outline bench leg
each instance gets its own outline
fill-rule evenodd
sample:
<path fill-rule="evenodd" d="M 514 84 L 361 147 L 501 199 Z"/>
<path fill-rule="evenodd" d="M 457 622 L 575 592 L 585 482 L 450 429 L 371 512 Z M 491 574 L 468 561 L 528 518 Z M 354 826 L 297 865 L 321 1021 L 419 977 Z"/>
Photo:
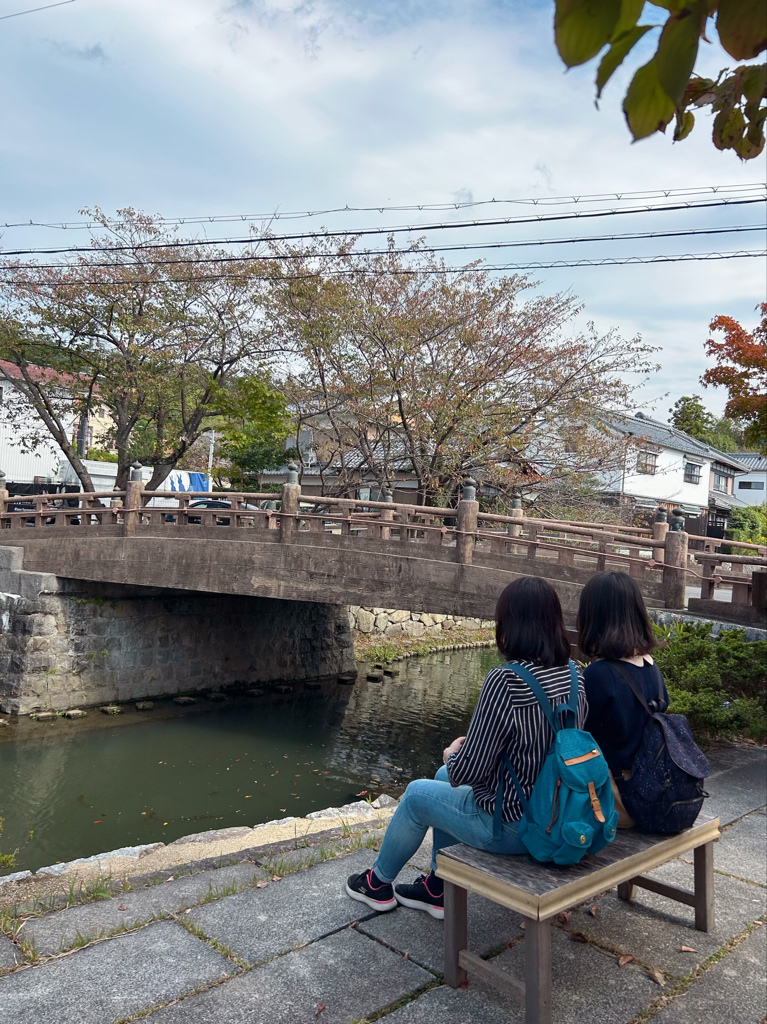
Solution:
<path fill-rule="evenodd" d="M 552 1013 L 551 992 L 552 980 L 551 957 L 551 920 L 539 921 L 529 918 L 525 918 L 525 978 L 526 1024 L 552 1024 Z"/>
<path fill-rule="evenodd" d="M 635 887 L 632 880 L 627 881 L 619 884 L 617 888 L 617 895 L 619 899 L 626 901 L 631 901 L 634 895 Z"/>
<path fill-rule="evenodd" d="M 467 891 L 445 880 L 444 885 L 444 904 L 445 908 L 444 929 L 444 973 L 446 983 L 455 989 L 466 981 L 467 973 L 459 964 L 459 952 L 467 949 Z"/>
<path fill-rule="evenodd" d="M 707 932 L 714 930 L 715 925 L 714 896 L 714 865 L 713 842 L 709 842 L 694 849 L 694 863 L 695 929 Z"/>

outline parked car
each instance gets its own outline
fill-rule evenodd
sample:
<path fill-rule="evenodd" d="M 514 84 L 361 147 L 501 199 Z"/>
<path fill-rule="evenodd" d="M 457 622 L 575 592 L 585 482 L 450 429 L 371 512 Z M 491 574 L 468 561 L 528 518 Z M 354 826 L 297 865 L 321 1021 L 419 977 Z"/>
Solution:
<path fill-rule="evenodd" d="M 231 501 L 215 498 L 197 499 L 188 505 L 189 510 L 196 509 L 231 509 L 232 505 Z M 226 526 L 230 525 L 230 517 L 222 516 L 215 516 L 215 525 L 222 525 Z M 191 524 L 200 524 L 203 518 L 187 514 L 186 521 Z M 260 506 L 244 503 L 239 507 L 243 509 L 258 511 Z M 176 523 L 176 516 L 172 514 L 168 514 L 164 517 L 166 522 L 171 523 Z"/>

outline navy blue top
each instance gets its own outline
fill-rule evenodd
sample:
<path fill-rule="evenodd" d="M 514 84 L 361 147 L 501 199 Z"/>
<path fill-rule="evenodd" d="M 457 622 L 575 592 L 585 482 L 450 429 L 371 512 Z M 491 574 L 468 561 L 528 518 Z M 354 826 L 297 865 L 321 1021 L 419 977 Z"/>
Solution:
<path fill-rule="evenodd" d="M 618 775 L 625 769 L 630 769 L 640 744 L 647 719 L 647 713 L 616 668 L 609 662 L 599 660 L 590 664 L 585 670 L 584 681 L 588 705 L 588 714 L 584 728 L 591 733 L 602 751 L 613 775 Z M 628 671 L 648 702 L 658 697 L 657 668 L 645 662 L 641 668 L 623 660 L 621 667 Z M 668 702 L 668 695 L 664 681 L 662 685 L 663 698 Z"/>

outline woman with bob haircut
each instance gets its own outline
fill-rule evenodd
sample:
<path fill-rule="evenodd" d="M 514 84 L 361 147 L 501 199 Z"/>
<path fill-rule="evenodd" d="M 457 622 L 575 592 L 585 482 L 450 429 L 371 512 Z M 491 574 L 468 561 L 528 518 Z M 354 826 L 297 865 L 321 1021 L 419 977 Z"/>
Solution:
<path fill-rule="evenodd" d="M 588 704 L 588 716 L 584 727 L 591 733 L 604 754 L 613 778 L 629 777 L 632 764 L 642 741 L 647 714 L 614 664 L 618 661 L 627 670 L 653 710 L 665 711 L 669 700 L 665 682 L 651 655 L 657 644 L 641 593 L 635 580 L 623 572 L 608 571 L 593 575 L 581 592 L 577 623 L 580 651 L 593 661 L 585 670 L 584 679 Z M 617 787 L 613 781 L 613 791 L 619 816 L 618 827 L 632 827 L 634 823 L 623 806 Z M 658 706 L 659 682 L 664 707 Z"/>
<path fill-rule="evenodd" d="M 500 840 L 493 840 L 493 820 L 504 755 L 509 757 L 528 798 L 551 745 L 554 734 L 529 686 L 504 665 L 491 671 L 485 679 L 466 736 L 455 739 L 443 752 L 444 764 L 433 779 L 416 780 L 408 786 L 389 825 L 373 868 L 349 877 L 346 887 L 347 895 L 377 911 L 388 911 L 400 904 L 425 911 L 438 920 L 444 917 L 443 882 L 435 876 L 437 851 L 458 842 L 498 854 L 522 854 L 527 852 L 517 833 L 523 807 L 503 768 L 503 822 Z M 569 666 L 570 646 L 557 593 L 546 580 L 522 576 L 507 586 L 498 600 L 496 610 L 496 640 L 499 651 L 507 660 L 520 662 L 535 675 L 553 706 L 569 700 L 571 682 Z M 433 831 L 431 872 L 410 884 L 392 885 L 400 871 L 416 852 L 430 827 Z M 587 709 L 582 680 L 579 675 L 578 727 L 582 727 Z"/>

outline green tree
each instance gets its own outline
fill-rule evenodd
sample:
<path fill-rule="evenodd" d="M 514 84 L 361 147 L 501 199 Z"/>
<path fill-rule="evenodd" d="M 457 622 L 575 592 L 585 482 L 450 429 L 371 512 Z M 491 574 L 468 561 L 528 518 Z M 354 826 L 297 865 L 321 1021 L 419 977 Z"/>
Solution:
<path fill-rule="evenodd" d="M 705 408 L 699 396 L 681 396 L 670 410 L 671 416 L 669 421 L 676 428 L 694 438 L 725 452 L 734 452 L 739 451 L 743 440 L 742 431 L 736 422 L 726 417 L 718 419 Z"/>
<path fill-rule="evenodd" d="M 267 470 L 276 470 L 298 455 L 297 449 L 287 443 L 292 431 L 292 421 L 284 394 L 260 377 L 244 377 L 237 380 L 221 399 L 221 418 L 217 422 L 216 430 L 219 437 L 216 454 L 219 476 L 227 476 L 233 486 L 249 487 L 254 479 L 260 488 L 260 475 Z"/>
<path fill-rule="evenodd" d="M 693 73 L 701 39 L 708 42 L 717 37 L 725 51 L 736 61 L 754 60 L 767 46 L 767 22 L 763 0 L 604 0 L 555 0 L 555 40 L 561 59 L 569 67 L 583 64 L 602 54 L 596 76 L 597 100 L 611 77 L 645 35 L 660 28 L 656 53 L 635 72 L 622 104 L 630 132 L 635 141 L 665 130 L 675 117 L 674 142 L 687 138 L 695 124 L 693 109 L 709 107 L 715 115 L 712 140 L 719 150 L 731 149 L 743 160 L 756 158 L 764 149 L 767 87 L 767 66 L 743 64 L 723 71 L 713 80 Z"/>

